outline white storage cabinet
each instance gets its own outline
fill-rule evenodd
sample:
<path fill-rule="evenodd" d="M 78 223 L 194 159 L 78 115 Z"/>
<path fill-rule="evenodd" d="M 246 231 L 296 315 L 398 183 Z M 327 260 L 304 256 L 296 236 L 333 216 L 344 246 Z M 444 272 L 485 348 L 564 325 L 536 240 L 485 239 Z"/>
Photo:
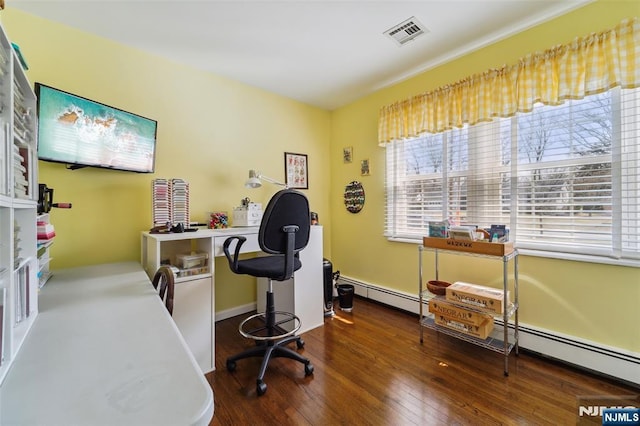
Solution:
<path fill-rule="evenodd" d="M 36 219 L 37 215 L 37 142 L 36 96 L 3 28 L 0 25 L 0 334 L 0 382 L 1 384 L 34 322 L 38 312 L 38 271 Z"/>

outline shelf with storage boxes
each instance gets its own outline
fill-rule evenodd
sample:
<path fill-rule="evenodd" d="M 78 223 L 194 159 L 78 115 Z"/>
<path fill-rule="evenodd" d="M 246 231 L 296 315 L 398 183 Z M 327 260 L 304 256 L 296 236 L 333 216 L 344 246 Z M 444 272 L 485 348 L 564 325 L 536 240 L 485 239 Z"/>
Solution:
<path fill-rule="evenodd" d="M 210 272 L 208 261 L 209 256 L 208 253 L 201 253 L 193 252 L 189 254 L 176 254 L 176 258 L 175 265 L 178 269 L 177 277 L 182 277 L 191 276 Z"/>
<path fill-rule="evenodd" d="M 185 278 L 189 279 L 211 277 L 212 246 L 211 235 L 205 231 L 192 233 L 155 233 L 143 232 L 142 239 L 142 257 L 144 269 L 151 279 L 162 264 L 171 266 L 179 282 Z"/>
<path fill-rule="evenodd" d="M 37 300 L 38 292 L 37 273 L 38 269 L 36 247 L 36 203 L 26 200 L 11 199 L 5 196 L 0 196 L 0 233 L 3 237 L 0 247 L 0 302 L 2 306 L 0 312 L 0 382 L 3 380 L 33 324 L 38 313 L 38 305 Z"/>
<path fill-rule="evenodd" d="M 0 26 L 0 385 L 4 379 L 18 353 L 38 314 L 38 296 L 36 234 L 37 198 L 36 117 L 36 97 L 17 56 L 1 25 Z"/>
<path fill-rule="evenodd" d="M 419 246 L 419 272 L 420 331 L 420 342 L 424 341 L 424 328 L 429 328 L 503 354 L 504 358 L 504 374 L 508 376 L 508 356 L 512 350 L 518 351 L 518 254 L 511 244 L 485 243 L 503 247 L 495 251 L 504 255 L 479 254 L 471 251 L 465 251 L 457 244 L 453 250 L 423 245 Z M 454 255 L 471 256 L 485 259 L 503 261 L 503 288 L 499 289 L 487 286 L 457 281 L 445 288 L 445 295 L 434 295 L 424 286 L 423 255 L 424 250 L 434 251 L 435 261 L 435 276 L 437 281 L 439 274 L 439 255 L 445 253 Z M 513 264 L 513 280 L 509 280 L 508 267 L 511 260 Z"/>
<path fill-rule="evenodd" d="M 207 373 L 215 369 L 213 347 L 215 331 L 214 324 L 213 263 L 213 235 L 211 230 L 200 230 L 196 232 L 168 233 L 158 233 L 142 232 L 141 249 L 141 264 L 151 280 L 161 265 L 170 265 L 176 277 L 175 284 L 173 319 L 203 372 Z"/>
<path fill-rule="evenodd" d="M 493 329 L 494 323 L 491 315 L 473 310 L 456 304 L 446 300 L 436 300 L 435 298 L 430 300 L 428 306 L 429 312 L 434 313 L 434 322 L 439 325 L 458 331 L 462 333 L 483 339 L 486 339 Z"/>

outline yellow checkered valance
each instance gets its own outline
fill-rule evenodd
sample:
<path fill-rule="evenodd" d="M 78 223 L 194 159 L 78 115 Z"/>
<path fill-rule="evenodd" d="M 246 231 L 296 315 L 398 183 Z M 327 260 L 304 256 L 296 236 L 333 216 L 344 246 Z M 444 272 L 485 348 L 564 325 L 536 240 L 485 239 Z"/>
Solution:
<path fill-rule="evenodd" d="M 640 86 L 640 25 L 637 18 L 624 20 L 612 30 L 575 39 L 571 44 L 557 46 L 543 52 L 532 54 L 520 59 L 516 64 L 474 75 L 463 80 L 383 107 L 380 112 L 378 138 L 381 147 L 388 142 L 418 135 L 425 132 L 436 133 L 460 126 L 491 120 L 495 117 L 509 117 L 518 112 L 531 111 L 535 103 L 539 102 L 550 105 L 557 105 L 568 99 L 578 99 L 618 86 L 629 88 Z"/>

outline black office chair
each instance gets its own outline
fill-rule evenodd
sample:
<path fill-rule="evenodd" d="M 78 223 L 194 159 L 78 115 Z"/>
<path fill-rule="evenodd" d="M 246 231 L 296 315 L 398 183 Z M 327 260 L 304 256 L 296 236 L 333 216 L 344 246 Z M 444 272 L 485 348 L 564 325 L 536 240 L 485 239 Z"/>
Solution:
<path fill-rule="evenodd" d="M 294 342 L 299 350 L 304 346 L 303 340 L 295 334 L 301 326 L 300 319 L 292 313 L 276 311 L 273 290 L 273 281 L 284 281 L 290 279 L 296 270 L 300 269 L 302 265 L 298 253 L 308 245 L 310 230 L 310 215 L 308 199 L 301 193 L 290 189 L 285 189 L 276 193 L 269 202 L 265 210 L 259 230 L 258 239 L 261 250 L 269 255 L 239 260 L 240 248 L 247 238 L 240 236 L 233 236 L 226 239 L 223 248 L 231 269 L 234 273 L 254 276 L 268 279 L 268 288 L 266 294 L 266 308 L 264 313 L 258 313 L 245 319 L 239 327 L 240 333 L 245 337 L 256 340 L 256 346 L 227 359 L 226 364 L 228 371 L 235 371 L 237 360 L 252 357 L 264 357 L 257 379 L 257 395 L 263 395 L 266 391 L 267 387 L 263 380 L 270 359 L 276 357 L 286 357 L 305 364 L 305 376 L 311 375 L 314 369 L 310 361 L 285 345 Z M 237 242 L 233 256 L 229 251 L 233 241 Z M 250 326 L 258 322 L 258 326 L 251 329 Z"/>
<path fill-rule="evenodd" d="M 174 298 L 174 291 L 175 281 L 174 274 L 170 267 L 162 265 L 156 272 L 153 278 L 152 283 L 153 287 L 157 290 L 161 299 L 164 303 L 170 315 L 172 315 Z"/>

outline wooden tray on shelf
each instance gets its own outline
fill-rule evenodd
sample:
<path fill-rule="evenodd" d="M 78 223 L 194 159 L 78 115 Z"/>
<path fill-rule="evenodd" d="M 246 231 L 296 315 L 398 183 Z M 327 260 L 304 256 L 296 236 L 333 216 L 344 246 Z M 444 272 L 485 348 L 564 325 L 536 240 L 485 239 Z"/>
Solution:
<path fill-rule="evenodd" d="M 479 241 L 461 240 L 457 240 L 446 238 L 423 237 L 423 243 L 424 247 L 434 248 L 439 249 L 465 252 L 488 255 L 499 256 L 504 256 L 514 252 L 514 247 L 513 242 L 499 243 L 495 243 Z"/>

